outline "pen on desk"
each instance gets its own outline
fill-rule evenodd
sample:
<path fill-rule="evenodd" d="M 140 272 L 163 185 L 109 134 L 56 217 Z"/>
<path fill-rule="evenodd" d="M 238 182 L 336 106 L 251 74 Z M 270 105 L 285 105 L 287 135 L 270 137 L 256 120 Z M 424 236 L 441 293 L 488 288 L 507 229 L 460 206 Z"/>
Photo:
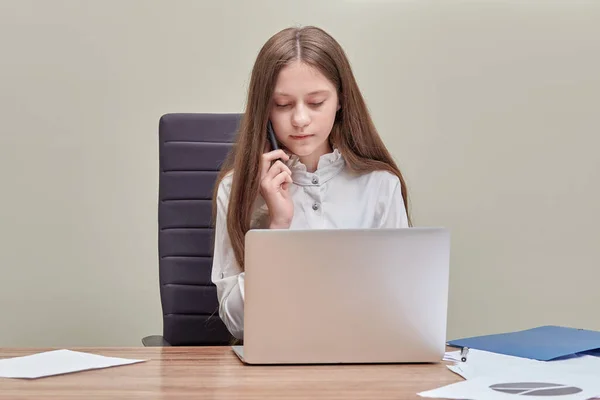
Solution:
<path fill-rule="evenodd" d="M 469 349 L 468 347 L 463 347 L 461 351 L 461 360 L 462 362 L 466 362 L 467 360 L 467 356 Z"/>

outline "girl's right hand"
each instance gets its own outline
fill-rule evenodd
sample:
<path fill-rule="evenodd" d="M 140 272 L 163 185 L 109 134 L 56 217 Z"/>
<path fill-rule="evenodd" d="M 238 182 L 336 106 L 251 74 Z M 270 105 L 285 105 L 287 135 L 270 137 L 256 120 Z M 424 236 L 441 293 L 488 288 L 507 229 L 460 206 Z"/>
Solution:
<path fill-rule="evenodd" d="M 269 211 L 270 219 L 270 229 L 286 229 L 290 226 L 293 216 L 293 203 L 289 189 L 292 182 L 291 171 L 280 159 L 285 161 L 289 160 L 289 156 L 282 150 L 275 150 L 263 154 L 261 161 L 260 192 L 266 203 Z"/>

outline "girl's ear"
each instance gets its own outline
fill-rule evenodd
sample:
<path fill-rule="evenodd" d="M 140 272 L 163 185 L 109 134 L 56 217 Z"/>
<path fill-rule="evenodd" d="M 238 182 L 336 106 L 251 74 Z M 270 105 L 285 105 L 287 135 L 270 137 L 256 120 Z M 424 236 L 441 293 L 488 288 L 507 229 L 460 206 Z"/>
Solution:
<path fill-rule="evenodd" d="M 338 101 L 338 103 L 336 111 L 339 111 L 341 109 L 341 105 Z"/>

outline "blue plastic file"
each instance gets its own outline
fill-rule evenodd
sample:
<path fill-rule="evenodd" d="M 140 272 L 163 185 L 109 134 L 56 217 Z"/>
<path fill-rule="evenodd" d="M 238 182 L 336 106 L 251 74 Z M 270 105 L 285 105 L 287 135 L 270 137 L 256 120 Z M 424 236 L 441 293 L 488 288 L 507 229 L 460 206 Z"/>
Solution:
<path fill-rule="evenodd" d="M 465 347 L 507 355 L 544 361 L 548 361 L 578 353 L 592 351 L 596 354 L 600 347 L 600 332 L 580 329 L 556 326 L 543 326 L 531 329 L 515 332 L 466 338 L 448 342 L 449 346 Z"/>

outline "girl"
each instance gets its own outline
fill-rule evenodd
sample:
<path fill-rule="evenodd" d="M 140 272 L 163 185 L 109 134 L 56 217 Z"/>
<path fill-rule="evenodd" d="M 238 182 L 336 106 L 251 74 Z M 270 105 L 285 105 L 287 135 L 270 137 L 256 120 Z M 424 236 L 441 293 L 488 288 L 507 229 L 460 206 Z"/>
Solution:
<path fill-rule="evenodd" d="M 217 288 L 220 317 L 234 337 L 243 339 L 244 291 L 244 237 L 249 229 L 405 228 L 411 225 L 407 210 L 407 193 L 403 177 L 379 136 L 370 116 L 343 49 L 328 33 L 316 27 L 287 28 L 269 39 L 258 54 L 251 76 L 246 110 L 242 119 L 236 145 L 222 169 L 215 188 L 213 207 L 215 219 L 215 240 L 212 279 Z M 273 151 L 268 145 L 267 125 L 270 120 L 281 148 Z"/>

